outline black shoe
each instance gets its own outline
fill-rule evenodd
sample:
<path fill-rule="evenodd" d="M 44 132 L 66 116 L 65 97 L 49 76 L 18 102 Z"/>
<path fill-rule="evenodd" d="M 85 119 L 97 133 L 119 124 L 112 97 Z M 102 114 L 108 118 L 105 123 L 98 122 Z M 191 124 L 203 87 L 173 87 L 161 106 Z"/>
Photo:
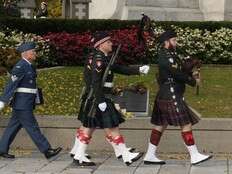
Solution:
<path fill-rule="evenodd" d="M 0 153 L 0 156 L 4 158 L 11 158 L 11 159 L 15 158 L 15 156 L 7 153 Z"/>
<path fill-rule="evenodd" d="M 84 156 L 89 159 L 91 159 L 91 156 L 87 154 Z M 76 155 L 75 154 L 70 153 L 70 157 L 72 158 Z"/>
<path fill-rule="evenodd" d="M 149 161 L 144 161 L 144 164 L 147 165 L 163 165 L 167 163 L 164 161 L 155 162 Z"/>
<path fill-rule="evenodd" d="M 81 164 L 79 161 L 80 160 L 73 159 L 73 163 L 78 166 L 84 167 L 85 166 L 95 166 L 97 165 L 93 162 L 84 162 L 84 160 Z"/>
<path fill-rule="evenodd" d="M 62 149 L 63 148 L 59 147 L 55 149 L 49 148 L 44 154 L 47 159 L 48 159 L 52 157 L 57 155 Z"/>

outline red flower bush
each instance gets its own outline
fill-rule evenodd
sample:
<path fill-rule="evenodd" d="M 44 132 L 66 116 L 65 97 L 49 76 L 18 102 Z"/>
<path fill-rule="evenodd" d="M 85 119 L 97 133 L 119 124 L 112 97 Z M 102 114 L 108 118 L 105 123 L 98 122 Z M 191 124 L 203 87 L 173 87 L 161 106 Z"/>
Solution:
<path fill-rule="evenodd" d="M 59 65 L 82 65 L 85 59 L 85 56 L 88 52 L 91 47 L 91 43 L 92 33 L 88 32 L 71 34 L 64 32 L 60 33 L 49 33 L 43 36 L 44 39 L 48 41 L 54 50 L 54 53 L 57 59 Z M 122 44 L 119 56 L 116 60 L 120 63 L 127 64 L 139 64 L 145 61 L 145 49 L 143 45 L 138 45 L 137 34 L 137 28 L 133 28 L 129 29 L 113 30 L 108 32 L 112 35 L 112 40 L 115 46 Z"/>
<path fill-rule="evenodd" d="M 54 50 L 54 53 L 57 59 L 59 65 L 78 65 L 83 63 L 83 59 L 86 52 L 86 49 L 90 46 L 91 34 L 87 32 L 85 33 L 81 33 L 71 34 L 64 32 L 60 33 L 49 33 L 43 36 L 44 39 L 48 41 Z"/>

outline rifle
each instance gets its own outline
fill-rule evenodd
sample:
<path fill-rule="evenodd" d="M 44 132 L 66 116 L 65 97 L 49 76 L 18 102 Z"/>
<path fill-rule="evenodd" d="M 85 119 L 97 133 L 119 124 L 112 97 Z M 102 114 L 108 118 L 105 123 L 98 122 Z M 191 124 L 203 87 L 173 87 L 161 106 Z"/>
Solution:
<path fill-rule="evenodd" d="M 101 87 L 104 87 L 104 84 L 109 73 L 111 67 L 114 63 L 116 58 L 118 55 L 119 51 L 121 48 L 121 44 L 119 44 L 116 50 L 113 54 L 110 60 L 108 65 L 105 70 L 102 80 Z"/>
<path fill-rule="evenodd" d="M 93 87 L 91 87 L 88 95 L 85 102 L 85 103 L 83 108 L 84 112 L 88 105 L 89 107 L 90 105 L 89 111 L 87 115 L 87 116 L 92 117 L 95 115 L 96 109 L 96 98 L 92 95 L 94 95 L 94 91 Z M 102 80 L 101 87 L 104 87 L 104 84 L 106 80 L 109 73 L 111 67 L 114 63 L 116 58 L 118 55 L 119 51 L 121 48 L 121 44 L 119 44 L 116 50 L 112 55 L 108 65 L 107 66 L 104 73 Z"/>

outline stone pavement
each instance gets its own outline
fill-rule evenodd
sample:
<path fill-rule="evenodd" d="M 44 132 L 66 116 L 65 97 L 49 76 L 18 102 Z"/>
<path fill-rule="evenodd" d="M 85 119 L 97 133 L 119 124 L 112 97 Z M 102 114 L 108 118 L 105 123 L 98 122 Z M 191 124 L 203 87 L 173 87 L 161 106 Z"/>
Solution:
<path fill-rule="evenodd" d="M 143 165 L 142 159 L 134 163 L 128 167 L 123 164 L 121 160 L 117 160 L 112 154 L 108 153 L 91 153 L 92 161 L 97 163 L 97 167 L 77 167 L 72 164 L 72 160 L 68 153 L 64 152 L 50 160 L 46 160 L 43 155 L 37 152 L 30 153 L 21 155 L 17 155 L 15 159 L 12 160 L 0 158 L 0 174 L 65 174 L 227 174 L 232 173 L 232 162 L 229 156 L 224 155 L 220 157 L 217 156 L 212 159 L 211 160 L 196 166 L 190 166 L 189 161 L 187 155 L 182 155 L 185 157 L 177 158 L 178 154 L 171 156 L 163 156 L 161 155 L 163 159 L 166 159 L 167 164 L 162 166 L 156 165 Z"/>

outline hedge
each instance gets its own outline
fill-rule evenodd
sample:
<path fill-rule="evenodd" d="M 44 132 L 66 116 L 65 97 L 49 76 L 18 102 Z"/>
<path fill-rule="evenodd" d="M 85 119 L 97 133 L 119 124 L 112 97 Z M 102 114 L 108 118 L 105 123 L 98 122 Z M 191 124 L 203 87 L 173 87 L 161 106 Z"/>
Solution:
<path fill-rule="evenodd" d="M 13 29 L 17 29 L 26 33 L 32 33 L 36 34 L 41 35 L 45 34 L 49 32 L 66 32 L 71 33 L 91 31 L 102 30 L 109 30 L 122 29 L 129 28 L 134 25 L 138 25 L 139 21 L 137 20 L 106 20 L 102 19 L 94 20 L 88 20 L 66 19 L 31 19 L 9 18 L 0 18 L 0 27 L 5 28 L 7 27 Z M 184 28 L 189 27 L 187 28 L 194 29 L 207 30 L 212 32 L 221 28 L 228 28 L 232 29 L 232 22 L 228 21 L 213 22 L 213 21 L 206 22 L 190 21 L 179 22 L 175 21 L 155 21 L 157 26 L 162 26 L 162 28 L 167 29 L 174 25 L 178 27 Z"/>
<path fill-rule="evenodd" d="M 113 40 L 116 45 L 120 43 L 123 45 L 118 60 L 122 64 L 156 63 L 157 59 L 157 46 L 156 42 L 150 45 L 148 50 L 145 49 L 144 45 L 139 44 L 137 38 L 137 32 L 138 28 L 136 25 L 139 21 L 100 20 L 73 20 L 55 19 L 29 20 L 31 19 L 0 18 L 0 25 L 5 27 L 5 30 L 0 31 L 0 47 L 5 48 L 14 48 L 24 40 L 35 40 L 38 46 L 38 67 L 47 67 L 59 65 L 69 65 L 74 66 L 83 64 L 86 54 L 89 49 L 91 37 L 92 33 L 96 30 L 108 30 L 112 35 Z M 163 32 L 167 28 L 171 27 L 178 33 L 178 47 L 185 51 L 189 55 L 199 57 L 204 63 L 211 64 L 232 64 L 232 30 L 231 26 L 232 22 L 155 22 L 155 32 L 159 34 Z M 2 60 L 0 60 L 0 66 L 5 66 L 4 60 L 7 59 L 8 55 L 12 54 L 10 49 L 7 49 L 2 56 Z M 197 26 L 202 29 L 194 28 Z M 17 22 L 18 22 L 18 26 L 16 27 Z"/>
<path fill-rule="evenodd" d="M 7 18 L 0 18 L 0 27 L 3 28 L 17 29 L 24 32 L 25 33 L 32 33 L 36 34 L 41 35 L 45 34 L 49 32 L 66 32 L 70 33 L 83 32 L 89 31 L 104 30 L 110 30 L 115 29 L 128 28 L 134 25 L 137 25 L 138 21 L 131 21 L 109 20 L 87 20 L 65 19 L 29 19 Z"/>

